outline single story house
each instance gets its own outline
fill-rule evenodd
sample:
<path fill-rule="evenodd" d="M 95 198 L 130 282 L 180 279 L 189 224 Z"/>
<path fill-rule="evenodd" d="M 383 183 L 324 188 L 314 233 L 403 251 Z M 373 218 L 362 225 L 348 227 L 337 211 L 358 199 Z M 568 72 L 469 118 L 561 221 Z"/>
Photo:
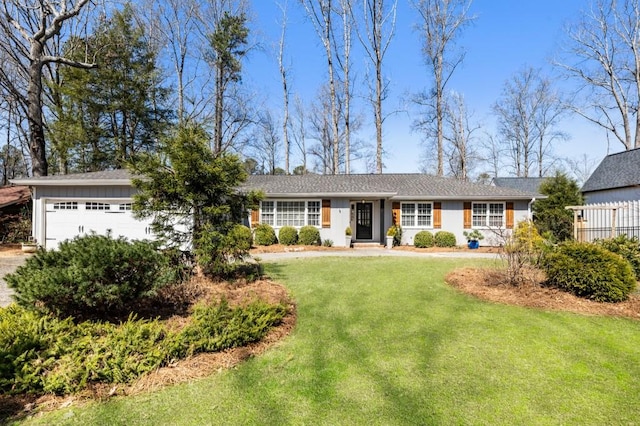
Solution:
<path fill-rule="evenodd" d="M 421 174 L 375 174 L 321 175 L 310 174 L 301 176 L 282 175 L 278 176 L 250 176 L 245 188 L 261 190 L 266 195 L 258 210 L 252 211 L 250 224 L 267 223 L 277 229 L 286 225 L 298 227 L 309 225 L 319 227 L 322 240 L 331 239 L 336 246 L 345 246 L 345 228 L 351 227 L 353 242 L 384 243 L 387 229 L 393 224 L 402 226 L 402 244 L 412 245 L 414 236 L 420 231 L 425 230 L 435 233 L 440 230 L 452 232 L 460 245 L 466 242 L 463 231 L 473 229 L 484 230 L 485 241 L 492 242 L 492 233 L 497 229 L 510 229 L 516 222 L 529 218 L 531 203 L 537 195 L 514 189 L 466 182 L 450 178 L 438 177 Z"/>
<path fill-rule="evenodd" d="M 605 157 L 593 172 L 584 184 L 581 189 L 587 204 L 606 203 L 640 200 L 640 148 L 609 155 Z"/>
<path fill-rule="evenodd" d="M 402 243 L 412 245 L 415 234 L 423 229 L 433 232 L 444 230 L 454 233 L 460 245 L 466 241 L 463 232 L 469 229 L 484 230 L 486 239 L 490 244 L 492 230 L 513 228 L 514 224 L 529 217 L 531 204 L 536 195 L 514 189 L 473 183 L 421 174 L 380 174 L 322 175 L 309 174 L 301 176 L 252 175 L 240 190 L 260 190 L 266 195 L 259 208 L 247 216 L 247 224 L 254 227 L 259 223 L 269 223 L 277 230 L 286 225 L 297 227 L 311 225 L 319 228 L 322 240 L 331 239 L 335 246 L 345 246 L 345 228 L 352 228 L 354 242 L 384 243 L 387 229 L 394 223 L 403 227 Z M 33 197 L 33 238 L 45 248 L 56 248 L 61 241 L 91 232 L 104 233 L 110 231 L 115 236 L 123 235 L 130 239 L 153 238 L 149 222 L 139 221 L 133 217 L 131 209 L 134 190 L 131 184 L 131 175 L 125 170 L 110 171 L 17 179 L 14 183 L 31 186 Z"/>

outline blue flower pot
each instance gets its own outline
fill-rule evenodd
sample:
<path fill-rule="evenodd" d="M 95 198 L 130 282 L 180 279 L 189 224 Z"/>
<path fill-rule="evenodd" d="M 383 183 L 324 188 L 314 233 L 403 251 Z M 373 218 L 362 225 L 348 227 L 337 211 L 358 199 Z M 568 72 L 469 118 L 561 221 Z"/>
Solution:
<path fill-rule="evenodd" d="M 469 241 L 468 244 L 468 248 L 471 249 L 478 249 L 479 247 L 479 241 Z"/>

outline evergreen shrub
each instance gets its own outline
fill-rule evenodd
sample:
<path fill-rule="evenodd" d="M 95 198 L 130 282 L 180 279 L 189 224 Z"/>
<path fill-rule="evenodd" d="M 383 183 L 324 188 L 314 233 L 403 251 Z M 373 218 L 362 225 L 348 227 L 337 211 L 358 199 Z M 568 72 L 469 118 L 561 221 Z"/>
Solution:
<path fill-rule="evenodd" d="M 426 248 L 434 246 L 434 237 L 432 233 L 428 231 L 419 231 L 414 237 L 414 246 L 418 248 Z"/>
<path fill-rule="evenodd" d="M 254 232 L 254 240 L 257 245 L 265 246 L 269 246 L 277 243 L 277 238 L 273 227 L 268 224 L 258 224 Z"/>
<path fill-rule="evenodd" d="M 134 303 L 145 297 L 155 295 L 158 289 L 176 276 L 170 271 L 168 259 L 159 252 L 155 244 L 145 241 L 128 241 L 122 237 L 115 239 L 111 237 L 93 234 L 65 241 L 54 251 L 40 250 L 13 273 L 6 276 L 6 282 L 15 292 L 15 297 L 18 304 L 31 309 L 41 309 L 61 317 L 72 316 L 82 318 L 109 318 L 127 311 Z"/>
<path fill-rule="evenodd" d="M 630 238 L 623 234 L 612 239 L 599 240 L 595 243 L 614 253 L 618 254 L 627 260 L 630 264 L 634 273 L 636 280 L 640 280 L 640 242 L 637 237 Z"/>
<path fill-rule="evenodd" d="M 635 290 L 636 282 L 630 263 L 619 255 L 611 252 L 597 244 L 577 242 L 565 242 L 557 247 L 557 249 L 545 256 L 542 262 L 547 274 L 549 284 L 582 297 L 602 302 L 619 302 L 627 299 L 629 294 Z"/>
<path fill-rule="evenodd" d="M 228 235 L 229 241 L 229 245 L 235 247 L 239 250 L 247 252 L 250 250 L 253 244 L 253 235 L 251 229 L 248 227 L 243 225 L 237 224 L 230 231 Z"/>
<path fill-rule="evenodd" d="M 437 231 L 434 236 L 434 243 L 436 247 L 455 247 L 457 242 L 454 234 L 450 232 L 446 231 Z"/>
<path fill-rule="evenodd" d="M 286 245 L 294 245 L 298 243 L 298 232 L 295 227 L 289 226 L 283 226 L 279 231 L 278 238 L 281 244 Z"/>
<path fill-rule="evenodd" d="M 310 225 L 308 225 L 301 228 L 299 232 L 298 239 L 298 243 L 304 245 L 321 245 L 320 231 L 315 227 Z"/>

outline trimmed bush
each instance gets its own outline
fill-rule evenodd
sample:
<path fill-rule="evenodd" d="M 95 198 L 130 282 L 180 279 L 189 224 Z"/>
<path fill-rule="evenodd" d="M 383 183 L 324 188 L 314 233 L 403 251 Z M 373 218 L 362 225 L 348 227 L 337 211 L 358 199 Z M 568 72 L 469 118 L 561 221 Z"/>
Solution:
<path fill-rule="evenodd" d="M 298 239 L 298 243 L 304 245 L 320 245 L 321 243 L 320 233 L 318 229 L 313 226 L 308 225 L 301 228 L 299 232 Z"/>
<path fill-rule="evenodd" d="M 283 226 L 279 231 L 278 238 L 281 244 L 286 245 L 293 245 L 297 244 L 298 240 L 298 231 L 294 227 L 288 226 Z"/>
<path fill-rule="evenodd" d="M 259 224 L 256 228 L 254 232 L 254 240 L 257 245 L 265 246 L 269 246 L 277 243 L 277 238 L 274 229 L 270 225 L 266 224 Z"/>
<path fill-rule="evenodd" d="M 50 312 L 60 317 L 72 316 L 86 319 L 111 318 L 122 313 L 126 313 L 136 302 L 145 297 L 155 295 L 158 289 L 169 282 L 174 276 L 170 271 L 168 258 L 158 252 L 155 244 L 145 241 L 128 242 L 125 238 L 115 238 L 94 234 L 63 242 L 56 251 L 39 251 L 14 273 L 6 276 L 6 281 L 15 292 L 17 303 L 23 307 Z"/>
<path fill-rule="evenodd" d="M 622 257 L 596 244 L 575 242 L 568 242 L 559 245 L 555 251 L 545 256 L 542 263 L 547 273 L 549 284 L 582 297 L 602 302 L 619 302 L 627 299 L 629 294 L 636 289 L 636 281 L 629 263 Z"/>
<path fill-rule="evenodd" d="M 437 231 L 434 236 L 434 243 L 436 247 L 455 247 L 457 242 L 454 234 L 450 232 L 446 231 Z"/>
<path fill-rule="evenodd" d="M 426 248 L 434 246 L 434 237 L 432 233 L 428 231 L 419 231 L 414 237 L 414 246 L 418 248 Z"/>
<path fill-rule="evenodd" d="M 230 245 L 240 250 L 248 252 L 251 248 L 253 244 L 253 237 L 251 229 L 248 227 L 243 225 L 237 224 L 230 231 L 228 235 Z"/>
<path fill-rule="evenodd" d="M 627 260 L 630 264 L 634 273 L 636 280 L 640 279 L 640 242 L 636 237 L 630 238 L 623 234 L 612 239 L 600 240 L 596 241 L 597 244 L 614 253 L 618 254 Z"/>

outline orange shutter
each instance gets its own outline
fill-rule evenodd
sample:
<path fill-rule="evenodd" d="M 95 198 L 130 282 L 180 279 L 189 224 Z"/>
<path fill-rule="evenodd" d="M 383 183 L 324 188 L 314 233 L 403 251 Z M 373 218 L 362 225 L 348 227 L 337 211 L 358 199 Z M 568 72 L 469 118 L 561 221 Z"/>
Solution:
<path fill-rule="evenodd" d="M 322 227 L 325 228 L 330 228 L 331 226 L 331 200 L 322 200 Z"/>
<path fill-rule="evenodd" d="M 400 213 L 401 211 L 400 206 L 400 202 L 393 202 L 392 205 L 392 222 L 395 226 L 400 224 Z"/>
<path fill-rule="evenodd" d="M 506 205 L 506 228 L 511 230 L 514 226 L 514 203 L 512 202 L 507 202 Z"/>
<path fill-rule="evenodd" d="M 253 228 L 257 226 L 259 224 L 260 218 L 259 210 L 256 209 L 251 211 L 251 227 Z"/>
<path fill-rule="evenodd" d="M 441 202 L 434 202 L 433 205 L 433 228 L 438 229 L 442 228 L 441 219 Z"/>
<path fill-rule="evenodd" d="M 470 229 L 472 226 L 472 207 L 471 202 L 464 202 L 463 206 L 464 210 L 463 215 L 463 225 L 464 229 Z"/>

